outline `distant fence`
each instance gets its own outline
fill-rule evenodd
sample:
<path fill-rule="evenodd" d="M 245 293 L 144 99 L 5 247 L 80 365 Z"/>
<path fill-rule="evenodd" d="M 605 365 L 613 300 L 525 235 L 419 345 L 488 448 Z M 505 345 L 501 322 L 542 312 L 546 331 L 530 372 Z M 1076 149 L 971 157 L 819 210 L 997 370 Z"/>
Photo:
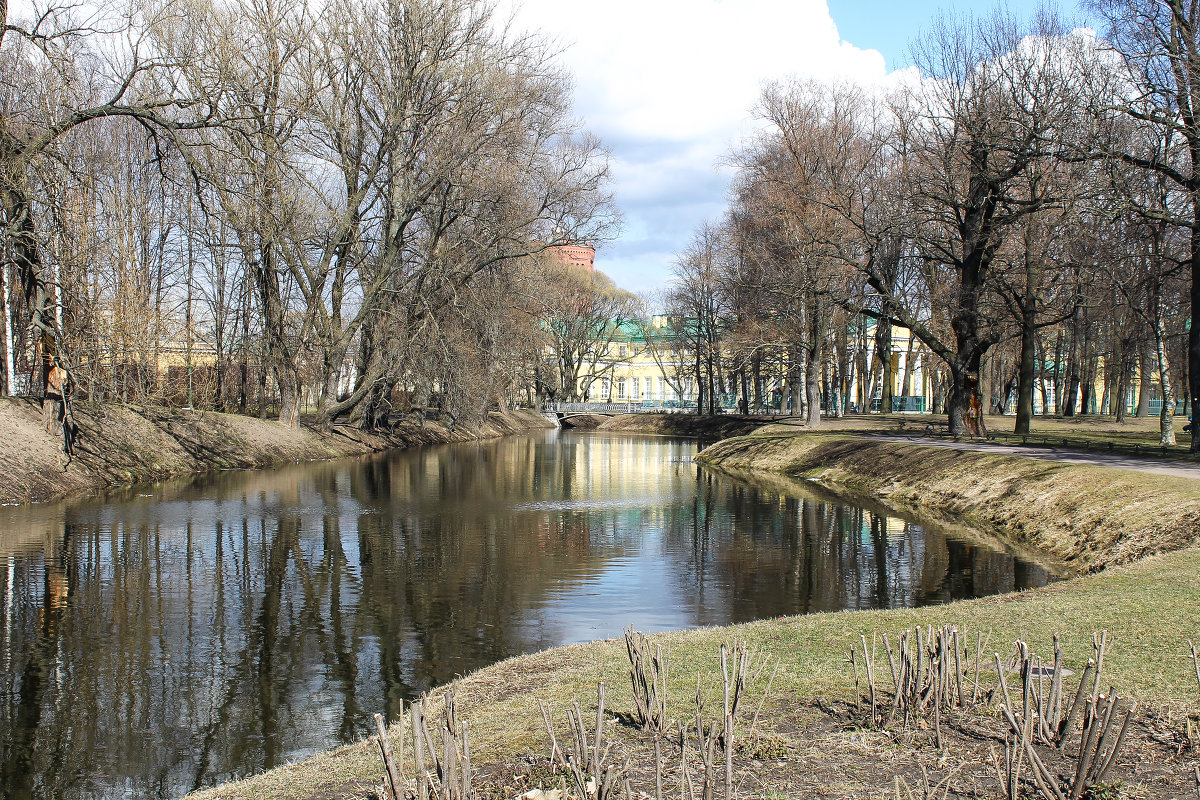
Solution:
<path fill-rule="evenodd" d="M 559 413 L 585 413 L 608 414 L 633 414 L 657 410 L 650 407 L 646 407 L 636 403 L 585 403 L 549 402 L 543 405 L 543 411 Z"/>
<path fill-rule="evenodd" d="M 891 413 L 926 413 L 926 398 L 922 396 L 900 396 L 892 395 L 891 400 Z M 873 398 L 869 407 L 871 411 L 878 412 L 882 409 L 882 398 Z"/>
<path fill-rule="evenodd" d="M 1089 451 L 1102 451 L 1115 452 L 1140 456 L 1170 456 L 1194 460 L 1198 457 L 1190 452 L 1190 435 L 1177 430 L 1178 443 L 1173 446 L 1151 443 L 1109 440 L 1101 442 L 1094 440 L 1046 433 L 1022 434 L 999 432 L 988 432 L 987 441 L 1032 447 L 1061 447 Z"/>

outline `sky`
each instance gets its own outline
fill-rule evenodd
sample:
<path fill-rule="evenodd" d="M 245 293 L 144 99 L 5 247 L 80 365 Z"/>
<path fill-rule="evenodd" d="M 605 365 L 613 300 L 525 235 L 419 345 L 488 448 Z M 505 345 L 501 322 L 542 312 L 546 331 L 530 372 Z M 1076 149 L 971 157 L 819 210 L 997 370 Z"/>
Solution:
<path fill-rule="evenodd" d="M 718 221 L 724 210 L 732 170 L 727 155 L 756 130 L 751 109 L 766 82 L 790 78 L 855 81 L 867 85 L 888 85 L 910 66 L 909 45 L 948 3 L 934 0 L 613 0 L 590 4 L 577 0 L 503 0 L 501 14 L 513 10 L 518 28 L 540 30 L 563 48 L 560 59 L 575 77 L 575 112 L 612 154 L 613 190 L 624 219 L 623 229 L 613 240 L 598 243 L 596 266 L 624 289 L 649 295 L 667 284 L 676 254 L 686 247 L 694 231 L 706 220 Z M 958 0 L 952 5 L 957 13 L 991 14 L 996 0 Z M 1038 0 L 1008 0 L 1007 9 L 1018 18 L 1031 16 Z M 1077 16 L 1072 6 L 1063 5 L 1065 12 Z"/>

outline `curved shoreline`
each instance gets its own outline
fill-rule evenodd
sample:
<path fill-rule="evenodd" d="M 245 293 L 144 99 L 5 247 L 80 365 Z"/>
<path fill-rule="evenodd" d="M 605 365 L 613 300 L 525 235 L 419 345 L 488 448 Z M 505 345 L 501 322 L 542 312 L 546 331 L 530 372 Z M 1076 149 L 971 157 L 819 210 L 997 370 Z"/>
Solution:
<path fill-rule="evenodd" d="M 1190 483 L 1107 468 L 1049 464 L 1024 458 L 869 441 L 849 434 L 755 435 L 726 439 L 705 450 L 697 460 L 722 468 L 789 474 L 881 496 L 887 504 L 932 508 L 1004 528 L 1020 542 L 1051 552 L 1083 572 L 1103 571 L 1015 594 L 913 609 L 825 613 L 655 635 L 672 651 L 672 702 L 684 703 L 695 690 L 695 674 L 712 674 L 716 646 L 736 637 L 775 655 L 781 663 L 777 717 L 828 693 L 845 694 L 853 686 L 845 667 L 847 645 L 878 632 L 894 632 L 917 625 L 955 624 L 990 633 L 1000 651 L 1017 637 L 1046 648 L 1052 635 L 1061 635 L 1068 659 L 1086 658 L 1092 632 L 1107 628 L 1119 644 L 1108 660 L 1124 695 L 1177 709 L 1194 697 L 1195 679 L 1182 654 L 1195 625 L 1194 609 L 1200 606 L 1200 489 Z M 613 710 L 632 705 L 623 642 L 607 640 L 552 649 L 499 662 L 431 692 L 436 697 L 453 687 L 460 708 L 469 708 L 475 764 L 514 764 L 543 751 L 545 735 L 536 702 L 544 699 L 560 712 L 605 680 Z M 381 771 L 374 745 L 369 740 L 194 795 L 198 799 L 327 798 L 377 782 Z"/>
<path fill-rule="evenodd" d="M 920 525 L 935 526 L 959 540 L 1015 556 L 1029 563 L 1042 566 L 1059 579 L 1073 577 L 1081 573 L 1079 569 L 1056 556 L 1010 536 L 1004 529 L 978 519 L 965 525 L 963 516 L 924 505 L 917 505 L 868 493 L 843 484 L 774 472 L 714 464 L 705 464 L 706 470 L 767 488 L 781 495 L 803 493 L 832 504 L 851 504 L 868 509 L 883 516 L 904 518 Z"/>
<path fill-rule="evenodd" d="M 1012 539 L 1058 558 L 1080 572 L 1091 572 L 1156 554 L 1179 550 L 1200 542 L 1200 484 L 1193 480 L 1104 467 L 1049 462 L 1029 457 L 908 444 L 843 434 L 808 433 L 796 435 L 753 435 L 723 440 L 702 451 L 696 459 L 705 465 L 789 474 L 841 486 L 907 506 L 929 508 L 1000 529 Z"/>
<path fill-rule="evenodd" d="M 79 403 L 74 412 L 80 432 L 74 457 L 68 461 L 56 438 L 43 429 L 40 407 L 30 399 L 0 398 L 0 505 L 42 502 L 183 475 L 202 473 L 218 469 L 253 469 L 295 462 L 323 460 L 421 445 L 459 442 L 493 438 L 533 428 L 550 428 L 554 425 L 533 411 L 494 413 L 479 427 L 449 429 L 436 422 L 402 421 L 385 435 L 336 426 L 331 434 L 304 425 L 291 429 L 271 420 L 214 412 L 143 406 Z"/>

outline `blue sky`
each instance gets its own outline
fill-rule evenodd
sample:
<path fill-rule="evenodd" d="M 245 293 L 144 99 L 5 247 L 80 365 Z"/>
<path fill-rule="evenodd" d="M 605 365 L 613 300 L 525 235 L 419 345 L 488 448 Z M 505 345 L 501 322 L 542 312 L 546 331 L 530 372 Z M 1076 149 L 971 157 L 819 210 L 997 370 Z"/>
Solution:
<path fill-rule="evenodd" d="M 717 220 L 723 213 L 731 170 L 725 156 L 756 129 L 751 110 L 765 83 L 790 77 L 853 81 L 882 87 L 896 81 L 909 66 L 909 44 L 947 4 L 934 0 L 911 2 L 827 0 L 608 0 L 600 5 L 569 0 L 500 0 L 502 13 L 513 8 L 518 27 L 541 30 L 564 49 L 560 58 L 576 77 L 576 112 L 612 152 L 615 196 L 625 219 L 623 232 L 613 241 L 600 243 L 596 266 L 626 289 L 648 295 L 666 285 L 674 258 L 687 244 L 693 231 L 706 220 Z M 952 4 L 956 13 L 990 14 L 996 3 L 964 0 Z M 1040 4 L 1031 0 L 1012 0 L 1006 6 L 1016 17 L 1030 17 Z M 1072 22 L 1085 20 L 1074 5 L 1058 5 Z"/>
<path fill-rule="evenodd" d="M 828 0 L 828 9 L 842 38 L 860 47 L 876 49 L 884 56 L 888 70 L 909 65 L 909 43 L 920 34 L 925 26 L 945 9 L 952 9 L 957 13 L 990 14 L 999 5 L 994 2 L 978 2 L 971 0 L 950 3 L 933 0 L 918 0 L 914 2 L 882 2 L 878 0 Z M 1003 5 L 1017 18 L 1031 18 L 1043 3 L 1032 0 L 1012 0 Z M 1089 24 L 1087 16 L 1074 4 L 1050 3 L 1045 5 L 1059 10 L 1070 25 Z"/>

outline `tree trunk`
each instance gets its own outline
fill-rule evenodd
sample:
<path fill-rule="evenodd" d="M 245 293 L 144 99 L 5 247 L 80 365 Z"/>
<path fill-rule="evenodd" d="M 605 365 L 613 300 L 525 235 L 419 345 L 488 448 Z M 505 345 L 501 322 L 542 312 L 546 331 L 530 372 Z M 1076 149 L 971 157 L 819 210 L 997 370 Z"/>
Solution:
<path fill-rule="evenodd" d="M 843 346 L 841 372 L 842 377 L 841 400 L 840 412 L 843 416 L 850 411 L 850 398 L 857 381 L 856 359 L 849 349 L 849 341 L 844 341 Z"/>
<path fill-rule="evenodd" d="M 871 383 L 873 372 L 869 367 L 868 354 L 865 331 L 859 337 L 857 353 L 855 355 L 857 379 L 856 388 L 856 403 L 859 413 L 864 413 L 867 409 L 873 390 Z"/>
<path fill-rule="evenodd" d="M 805 380 L 806 412 L 805 421 L 806 426 L 815 429 L 821 425 L 821 377 L 822 345 L 824 337 L 824 323 L 820 297 L 811 297 L 809 307 L 804 380 Z"/>
<path fill-rule="evenodd" d="M 1129 390 L 1129 379 L 1130 369 L 1127 360 L 1127 354 L 1124 347 L 1120 348 L 1120 359 L 1116 362 L 1118 371 L 1116 376 L 1117 384 L 1114 400 L 1115 417 L 1118 423 L 1124 422 L 1127 411 L 1127 398 Z"/>
<path fill-rule="evenodd" d="M 994 372 L 990 358 L 987 363 L 981 363 L 979 379 L 977 391 L 979 392 L 983 413 L 987 413 L 991 402 L 991 390 L 994 375 L 990 374 Z"/>
<path fill-rule="evenodd" d="M 329 412 L 332 406 L 339 400 L 338 393 L 341 374 L 341 364 L 335 364 L 327 348 L 323 361 L 324 374 L 320 395 L 318 399 L 317 420 L 322 429 L 328 430 L 332 423 Z"/>
<path fill-rule="evenodd" d="M 1082 360 L 1082 365 L 1080 381 L 1080 394 L 1078 412 L 1079 415 L 1087 415 L 1093 412 L 1092 406 L 1094 401 L 1094 375 L 1092 371 L 1090 358 Z"/>
<path fill-rule="evenodd" d="M 243 352 L 240 365 L 239 386 L 239 392 L 237 405 L 239 413 L 246 414 L 248 410 L 249 390 L 249 365 L 248 354 Z"/>
<path fill-rule="evenodd" d="M 914 372 L 913 365 L 913 349 L 915 336 L 910 335 L 908 341 L 904 361 L 904 368 L 902 380 L 902 389 L 901 393 L 903 397 L 908 397 L 912 395 L 913 377 Z"/>
<path fill-rule="evenodd" d="M 8 264 L 0 264 L 0 308 L 4 317 L 0 322 L 3 326 L 4 370 L 4 381 L 3 388 L 4 394 L 10 396 L 14 395 L 16 390 L 15 379 L 14 339 L 12 330 L 13 316 L 10 304 L 11 286 Z"/>
<path fill-rule="evenodd" d="M 1054 358 L 1053 362 L 1054 368 L 1052 383 L 1054 412 L 1060 416 L 1062 412 L 1064 391 L 1063 384 L 1064 365 L 1063 360 L 1063 330 L 1061 325 L 1056 334 L 1054 350 Z M 1044 415 L 1049 415 L 1049 407 L 1047 404 L 1044 408 Z"/>
<path fill-rule="evenodd" d="M 839 359 L 835 357 L 828 360 L 830 373 L 829 378 L 829 396 L 826 408 L 829 415 L 834 418 L 842 417 L 842 384 L 843 380 L 840 371 Z M 835 354 L 837 352 L 835 344 Z"/>
<path fill-rule="evenodd" d="M 269 403 L 267 399 L 267 381 L 268 371 L 266 367 L 266 359 L 261 357 L 258 373 L 258 404 L 257 408 L 259 418 L 266 419 L 269 415 Z"/>
<path fill-rule="evenodd" d="M 1124 368 L 1123 370 L 1124 355 L 1122 343 L 1119 336 L 1114 336 L 1110 356 L 1110 360 L 1106 362 L 1105 370 L 1106 374 L 1106 408 L 1108 415 L 1120 418 L 1122 415 L 1117 412 L 1123 382 Z"/>
<path fill-rule="evenodd" d="M 1033 395 L 1035 375 L 1036 345 L 1037 330 L 1034 324 L 1036 317 L 1036 299 L 1022 308 L 1021 341 L 1018 371 L 1016 420 L 1014 428 L 1014 433 L 1024 435 L 1029 433 L 1033 416 Z"/>
<path fill-rule="evenodd" d="M 880 376 L 881 400 L 880 413 L 885 414 L 891 413 L 894 388 L 894 367 L 891 354 L 892 340 L 892 327 L 889 319 L 880 319 L 877 324 L 876 337 L 876 356 L 880 362 L 881 367 Z"/>
<path fill-rule="evenodd" d="M 810 362 L 805 372 L 805 384 L 806 408 L 805 423 L 807 427 L 815 429 L 821 425 L 821 383 L 819 370 Z"/>
<path fill-rule="evenodd" d="M 977 390 L 977 377 L 972 377 L 972 371 L 952 368 L 950 375 L 950 391 L 947 403 L 947 410 L 949 426 L 949 431 L 954 437 L 971 435 L 967 421 L 973 391 Z"/>
<path fill-rule="evenodd" d="M 713 356 L 716 352 L 716 346 L 715 342 L 709 342 L 708 349 L 708 374 L 706 378 L 708 382 L 708 414 L 711 416 L 716 414 L 716 385 L 716 364 Z"/>
<path fill-rule="evenodd" d="M 1078 325 L 1077 318 L 1073 317 L 1071 324 L 1070 335 L 1067 356 L 1066 383 L 1062 405 L 1062 417 L 1073 417 L 1076 413 L 1076 401 L 1080 383 L 1079 376 L 1078 345 Z"/>
<path fill-rule="evenodd" d="M 293 428 L 297 427 L 302 394 L 302 389 L 297 372 L 293 369 L 280 369 L 276 368 L 276 377 L 280 399 L 280 408 L 278 419 L 280 423 Z"/>
<path fill-rule="evenodd" d="M 764 405 L 762 393 L 762 372 L 761 365 L 762 353 L 761 348 L 756 348 L 753 353 L 751 362 L 752 366 L 753 396 L 753 407 L 756 413 L 761 413 Z"/>
<path fill-rule="evenodd" d="M 69 361 L 62 352 L 61 329 L 56 322 L 57 291 L 52 275 L 47 275 L 45 266 L 41 260 L 31 201 L 21 185 L 22 177 L 5 174 L 0 189 L 0 203 L 7 228 L 6 238 L 9 249 L 8 257 L 19 276 L 25 301 L 31 312 L 29 329 L 34 338 L 49 342 L 64 365 Z M 43 373 L 43 400 L 46 387 Z"/>
<path fill-rule="evenodd" d="M 1187 375 L 1192 416 L 1193 420 L 1189 450 L 1193 453 L 1200 452 L 1200 420 L 1196 413 L 1197 403 L 1200 403 L 1200 223 L 1192 226 L 1190 239 L 1191 281 L 1190 292 L 1191 314 L 1188 342 Z M 1200 222 L 1200 199 L 1193 193 L 1193 219 Z"/>
<path fill-rule="evenodd" d="M 1161 301 L 1155 308 L 1154 327 L 1156 353 L 1162 399 L 1162 405 L 1160 413 L 1160 443 L 1165 446 L 1176 444 L 1173 422 L 1175 407 L 1174 391 L 1171 383 L 1169 357 L 1167 351 L 1165 326 Z"/>
<path fill-rule="evenodd" d="M 788 351 L 789 363 L 787 374 L 785 379 L 788 383 L 790 396 L 794 399 L 791 411 L 792 415 L 803 416 L 807 407 L 801 379 L 803 353 L 797 353 L 794 347 L 789 347 Z"/>
<path fill-rule="evenodd" d="M 1138 356 L 1139 390 L 1137 408 L 1135 414 L 1139 419 L 1148 415 L 1150 406 L 1151 372 L 1148 366 L 1149 357 L 1144 347 Z"/>

